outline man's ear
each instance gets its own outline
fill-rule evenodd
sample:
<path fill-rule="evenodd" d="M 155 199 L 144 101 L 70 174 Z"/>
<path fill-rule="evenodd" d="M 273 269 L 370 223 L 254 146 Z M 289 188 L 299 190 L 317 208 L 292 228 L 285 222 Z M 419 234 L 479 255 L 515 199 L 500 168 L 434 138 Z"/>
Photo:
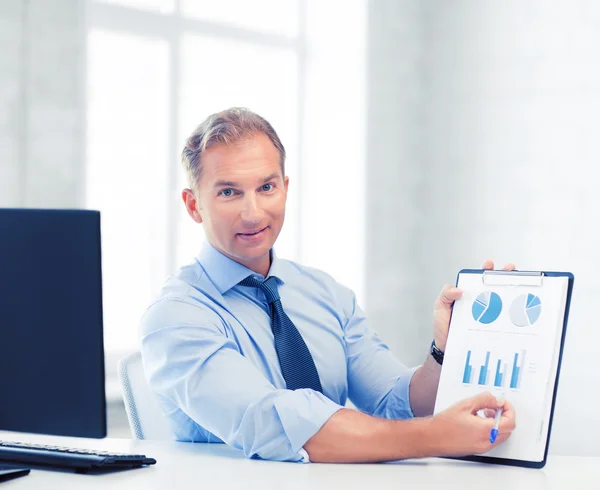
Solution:
<path fill-rule="evenodd" d="M 198 210 L 199 208 L 199 201 L 192 190 L 186 187 L 182 192 L 182 198 L 187 211 L 191 218 L 197 223 L 202 223 L 202 218 Z"/>

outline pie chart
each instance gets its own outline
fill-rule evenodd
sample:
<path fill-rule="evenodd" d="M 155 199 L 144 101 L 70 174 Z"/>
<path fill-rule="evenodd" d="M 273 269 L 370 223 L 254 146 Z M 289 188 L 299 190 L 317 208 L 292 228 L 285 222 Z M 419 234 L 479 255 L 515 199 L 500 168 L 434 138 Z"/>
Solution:
<path fill-rule="evenodd" d="M 519 295 L 513 302 L 510 309 L 510 317 L 513 324 L 519 327 L 525 327 L 533 325 L 539 318 L 541 313 L 541 300 L 535 294 Z"/>
<path fill-rule="evenodd" d="M 478 322 L 485 324 L 489 324 L 495 321 L 499 316 L 502 310 L 502 301 L 500 297 L 496 292 L 484 292 L 478 295 L 475 301 L 473 302 L 472 311 L 473 318 Z"/>

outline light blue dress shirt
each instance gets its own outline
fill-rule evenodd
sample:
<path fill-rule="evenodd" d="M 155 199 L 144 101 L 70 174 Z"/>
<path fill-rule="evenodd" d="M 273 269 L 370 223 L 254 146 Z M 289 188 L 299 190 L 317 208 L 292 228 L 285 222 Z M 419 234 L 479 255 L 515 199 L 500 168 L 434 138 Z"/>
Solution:
<path fill-rule="evenodd" d="M 246 456 L 273 460 L 309 462 L 303 446 L 349 398 L 360 411 L 379 417 L 394 419 L 413 418 L 409 400 L 409 385 L 415 369 L 409 369 L 397 360 L 369 327 L 352 291 L 336 282 L 324 272 L 273 256 L 269 276 L 275 276 L 284 309 L 302 335 L 312 355 L 319 374 L 324 394 L 308 389 L 292 391 L 286 389 L 275 349 L 266 299 L 259 289 L 238 286 L 239 281 L 251 275 L 264 278 L 225 256 L 206 243 L 196 261 L 169 277 L 158 298 L 146 311 L 141 322 L 141 349 L 146 376 L 151 387 L 157 395 L 177 441 L 224 442 L 243 451 Z"/>

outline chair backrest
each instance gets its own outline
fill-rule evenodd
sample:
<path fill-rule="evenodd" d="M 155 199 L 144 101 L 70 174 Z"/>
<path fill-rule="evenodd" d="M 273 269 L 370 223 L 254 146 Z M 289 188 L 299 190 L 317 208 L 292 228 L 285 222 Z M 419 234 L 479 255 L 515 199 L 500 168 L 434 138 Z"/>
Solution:
<path fill-rule="evenodd" d="M 136 352 L 121 359 L 118 364 L 118 372 L 126 410 L 132 435 L 135 439 L 146 440 L 163 440 L 172 439 L 173 437 L 166 420 L 161 410 L 155 393 L 150 389 L 144 376 L 141 352 Z"/>

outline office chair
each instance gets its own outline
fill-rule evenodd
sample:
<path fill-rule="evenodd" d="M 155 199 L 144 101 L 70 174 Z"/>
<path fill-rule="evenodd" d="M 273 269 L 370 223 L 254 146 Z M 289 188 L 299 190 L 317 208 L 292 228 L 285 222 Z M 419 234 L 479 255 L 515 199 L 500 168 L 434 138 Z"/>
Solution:
<path fill-rule="evenodd" d="M 118 373 L 129 423 L 133 438 L 143 440 L 166 440 L 173 439 L 173 435 L 169 429 L 168 424 L 159 406 L 156 394 L 150 389 L 144 376 L 141 352 L 136 352 L 121 359 L 118 364 Z"/>

